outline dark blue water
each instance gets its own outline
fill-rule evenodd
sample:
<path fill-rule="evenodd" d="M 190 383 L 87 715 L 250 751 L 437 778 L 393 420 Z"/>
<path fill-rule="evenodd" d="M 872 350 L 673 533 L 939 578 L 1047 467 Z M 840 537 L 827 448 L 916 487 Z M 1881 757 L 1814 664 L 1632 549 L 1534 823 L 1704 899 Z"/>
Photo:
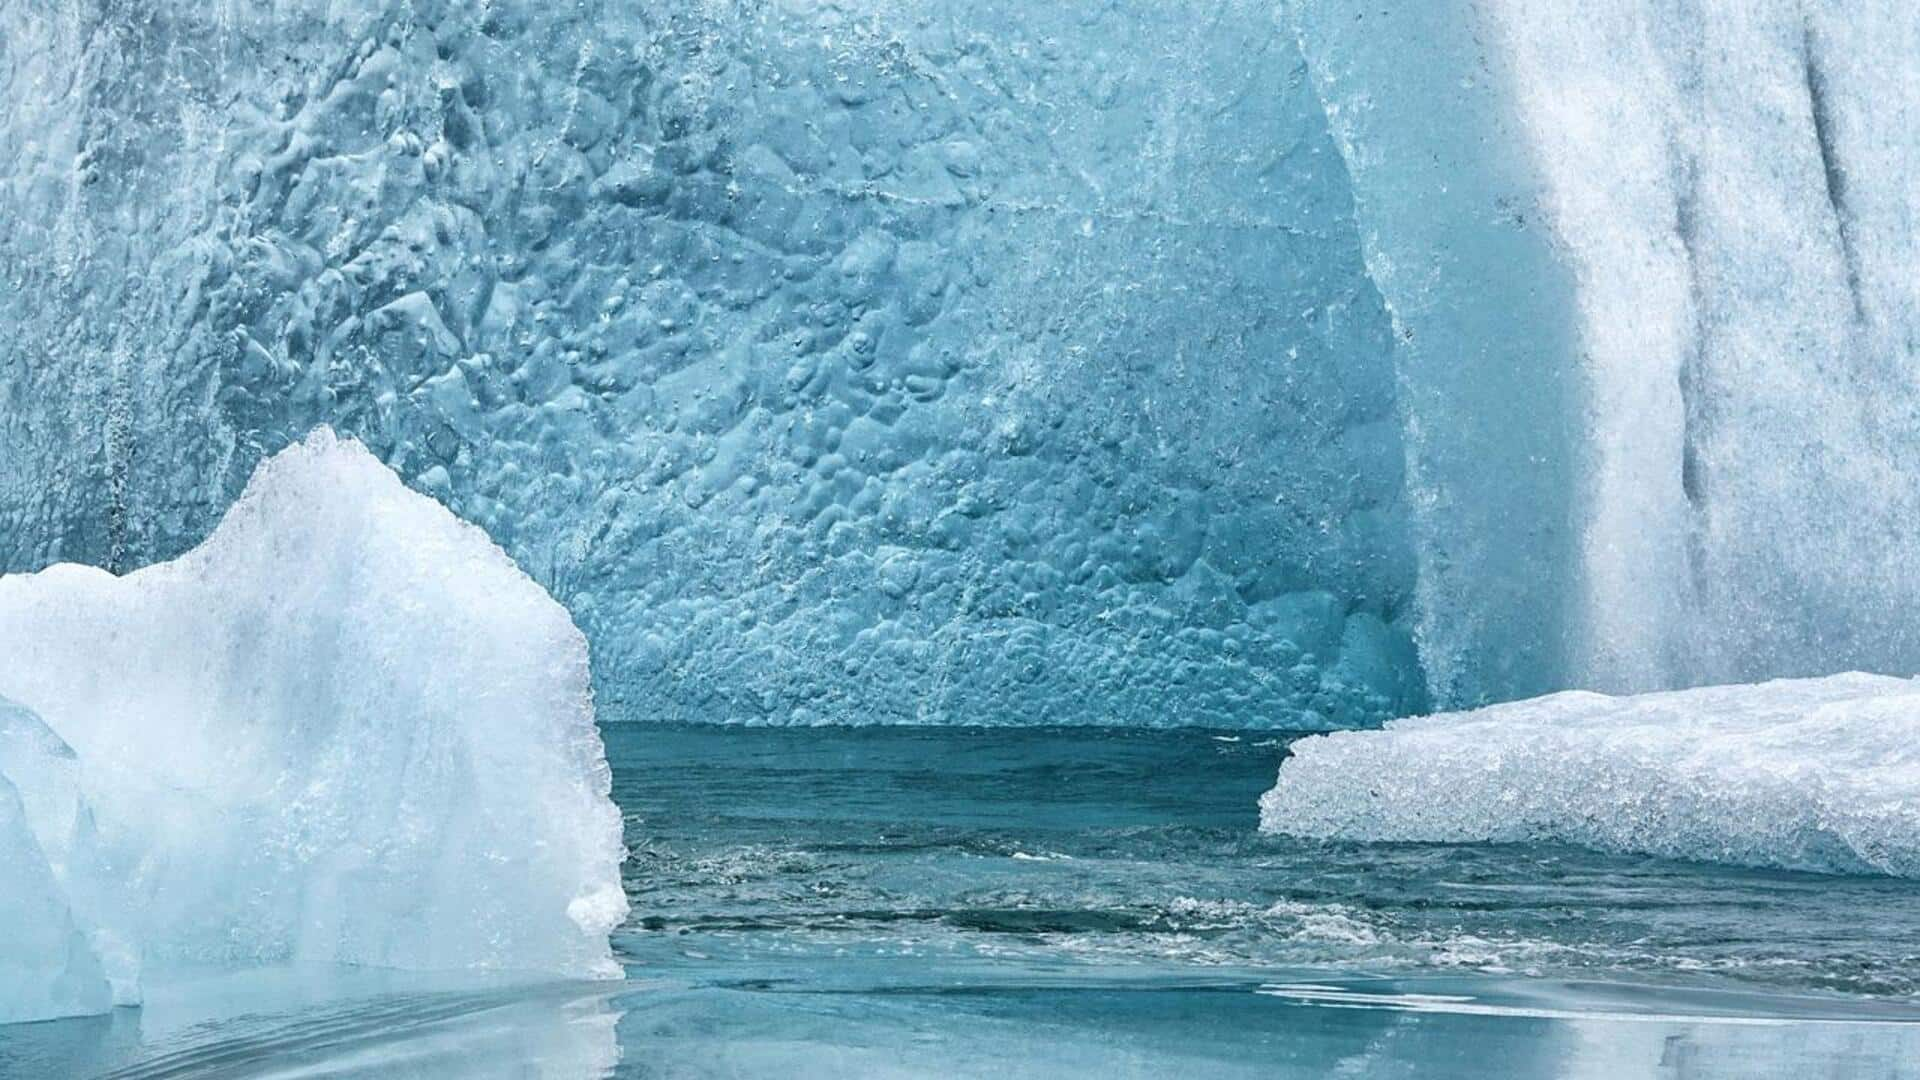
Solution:
<path fill-rule="evenodd" d="M 751 1076 L 1484 1075 L 1621 1076 L 1920 1076 L 1920 1010 L 1910 1002 L 1920 970 L 1920 888 L 1903 881 L 1734 870 L 1546 846 L 1325 845 L 1258 835 L 1255 800 L 1272 782 L 1286 739 L 1242 733 L 951 729 L 729 729 L 626 726 L 606 733 L 633 856 L 626 871 L 634 916 L 616 937 L 626 982 L 522 987 L 356 973 L 322 983 L 285 973 L 211 979 L 111 1017 L 0 1029 L 0 1071 L 10 1075 Z"/>

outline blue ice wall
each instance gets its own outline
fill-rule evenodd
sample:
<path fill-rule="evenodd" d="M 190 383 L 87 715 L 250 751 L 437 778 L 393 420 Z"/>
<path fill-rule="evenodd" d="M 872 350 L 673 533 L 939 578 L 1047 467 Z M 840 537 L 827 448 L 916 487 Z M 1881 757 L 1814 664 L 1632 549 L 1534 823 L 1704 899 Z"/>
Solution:
<path fill-rule="evenodd" d="M 1287 7 L 1357 192 L 1367 261 L 1398 329 L 1398 356 L 1419 567 L 1418 629 L 1436 699 L 1448 705 L 1473 705 L 1582 685 L 1575 642 L 1585 599 L 1582 549 L 1588 397 L 1575 322 L 1577 287 L 1545 216 L 1533 141 L 1515 106 L 1516 85 L 1496 23 L 1475 0 L 1431 0 L 1383 5 L 1362 0 L 1312 0 Z"/>
<path fill-rule="evenodd" d="M 1349 725 L 1423 706 L 1427 674 L 1416 654 L 1416 528 L 1405 476 L 1392 318 L 1369 273 L 1347 170 L 1289 19 L 1265 3 L 1055 4 L 986 0 L 861 3 L 224 3 L 0 2 L 0 561 L 10 571 L 71 559 L 126 568 L 173 555 L 203 535 L 259 459 L 323 421 L 367 442 L 410 481 L 486 529 L 569 608 L 591 640 L 602 717 L 612 720 Z"/>

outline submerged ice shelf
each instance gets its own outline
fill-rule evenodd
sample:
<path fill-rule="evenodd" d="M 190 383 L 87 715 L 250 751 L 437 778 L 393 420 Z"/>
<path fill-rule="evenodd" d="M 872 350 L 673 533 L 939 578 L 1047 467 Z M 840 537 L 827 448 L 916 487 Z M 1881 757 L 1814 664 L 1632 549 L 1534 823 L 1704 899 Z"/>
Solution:
<path fill-rule="evenodd" d="M 16 1006 L 26 1014 L 104 1008 L 103 980 L 114 976 L 124 1002 L 143 973 L 183 968 L 271 965 L 461 969 L 570 975 L 615 974 L 607 934 L 624 916 L 621 827 L 593 714 L 585 642 L 564 611 L 480 531 L 405 485 L 362 447 L 323 429 L 263 464 L 211 537 L 182 557 L 122 576 L 72 564 L 0 579 L 0 692 L 19 704 L 0 710 L 1 846 L 19 858 L 0 879 L 0 909 L 43 912 L 40 935 L 8 936 L 0 966 L 31 949 Z"/>
<path fill-rule="evenodd" d="M 1280 768 L 1278 784 L 1261 800 L 1261 828 L 1267 832 L 1364 841 L 1469 842 L 1567 841 L 1605 850 L 1775 868 L 1920 877 L 1920 681 L 1856 674 L 1617 697 L 1574 691 L 1462 713 L 1398 720 L 1380 731 L 1338 733 L 1301 740 Z"/>

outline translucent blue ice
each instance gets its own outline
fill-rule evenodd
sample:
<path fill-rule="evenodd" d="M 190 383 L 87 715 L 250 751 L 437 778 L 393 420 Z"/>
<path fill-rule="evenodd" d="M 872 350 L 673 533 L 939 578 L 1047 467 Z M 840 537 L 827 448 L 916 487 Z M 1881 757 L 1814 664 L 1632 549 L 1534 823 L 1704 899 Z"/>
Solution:
<path fill-rule="evenodd" d="M 0 1024 L 104 1012 L 113 1002 L 112 988 L 83 918 L 76 917 L 72 886 L 95 867 L 76 864 L 74 849 L 86 824 L 73 782 L 73 752 L 30 711 L 0 697 L 0 869 L 0 991 Z"/>
<path fill-rule="evenodd" d="M 174 555 L 203 536 L 258 459 L 322 421 L 362 440 L 411 483 L 481 525 L 569 609 L 591 639 L 599 704 L 605 718 L 813 722 L 1359 723 L 1420 707 L 1427 696 L 1411 637 L 1414 578 L 1388 317 L 1363 263 L 1345 171 L 1289 28 L 1264 4 L 1067 6 L 998 1 L 901 5 L 284 3 L 229 10 L 172 2 L 139 19 L 77 8 L 60 18 L 15 17 L 1 40 L 15 89 L 0 100 L 0 271 L 0 570 L 71 560 L 125 569 Z"/>
<path fill-rule="evenodd" d="M 1697 5 L 1326 0 L 1073 4 L 923 0 L 894 4 L 281 1 L 241 8 L 168 1 L 141 9 L 0 3 L 0 463 L 0 570 L 75 560 L 122 570 L 175 555 L 203 536 L 257 461 L 323 421 L 361 439 L 410 483 L 480 525 L 567 607 L 589 636 L 602 712 L 611 720 L 1344 725 L 1576 686 L 1631 690 L 1849 669 L 1920 670 L 1920 567 L 1903 536 L 1920 503 L 1911 268 L 1920 254 L 1910 193 L 1913 21 L 1902 2 Z"/>

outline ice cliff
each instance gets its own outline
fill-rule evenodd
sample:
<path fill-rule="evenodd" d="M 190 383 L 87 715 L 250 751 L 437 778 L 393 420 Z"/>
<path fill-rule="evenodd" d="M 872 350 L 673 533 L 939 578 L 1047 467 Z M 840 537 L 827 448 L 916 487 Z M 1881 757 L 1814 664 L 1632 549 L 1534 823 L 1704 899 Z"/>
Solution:
<path fill-rule="evenodd" d="M 361 440 L 411 483 L 480 525 L 572 612 L 590 639 L 603 718 L 775 722 L 1365 722 L 1425 704 L 1411 633 L 1413 577 L 1389 318 L 1364 267 L 1344 170 L 1291 32 L 1265 4 L 798 3 L 495 3 L 47 4 L 0 0 L 0 219 L 0 569 L 76 560 L 123 570 L 174 555 L 201 537 L 258 459 L 323 421 Z"/>
<path fill-rule="evenodd" d="M 1495 0 L 1094 3 L 495 2 L 0 3 L 0 570 L 77 561 L 123 570 L 179 554 L 205 533 L 257 461 L 323 421 L 360 439 L 407 480 L 482 527 L 569 609 L 589 638 L 603 716 L 646 720 L 1343 725 L 1578 686 L 1633 690 L 1844 669 L 1920 669 L 1920 564 L 1898 537 L 1920 503 L 1920 441 L 1912 437 L 1915 235 L 1907 120 L 1920 104 L 1911 13 L 1900 3 Z"/>
<path fill-rule="evenodd" d="M 206 967 L 339 965 L 591 975 L 614 973 L 607 935 L 623 916 L 621 825 L 594 719 L 584 640 L 565 612 L 480 531 L 405 485 L 363 448 L 324 429 L 264 462 L 210 537 L 178 558 L 120 576 L 77 564 L 0 577 L 0 693 L 15 703 L 0 710 L 0 911 L 21 915 L 0 945 L 0 1013 L 19 1020 L 135 1000 L 142 975 Z"/>
<path fill-rule="evenodd" d="M 1616 697 L 1575 691 L 1463 713 L 1393 721 L 1384 731 L 1334 733 L 1297 742 L 1260 808 L 1265 831 L 1348 840 L 1445 842 L 1559 840 L 1608 850 L 1779 868 L 1920 878 L 1920 682 L 1879 676 L 1851 674 Z"/>
<path fill-rule="evenodd" d="M 1920 671 L 1920 554 L 1906 528 L 1920 505 L 1920 443 L 1910 423 L 1920 399 L 1913 375 L 1920 322 L 1911 270 L 1920 261 L 1909 120 L 1920 107 L 1920 26 L 1906 2 L 1462 0 L 1399 4 L 1301 0 L 1287 7 L 1351 173 L 1370 271 L 1404 339 L 1399 358 L 1420 529 L 1423 652 L 1440 704 L 1466 704 L 1570 687 L 1627 691 L 1861 669 Z"/>

